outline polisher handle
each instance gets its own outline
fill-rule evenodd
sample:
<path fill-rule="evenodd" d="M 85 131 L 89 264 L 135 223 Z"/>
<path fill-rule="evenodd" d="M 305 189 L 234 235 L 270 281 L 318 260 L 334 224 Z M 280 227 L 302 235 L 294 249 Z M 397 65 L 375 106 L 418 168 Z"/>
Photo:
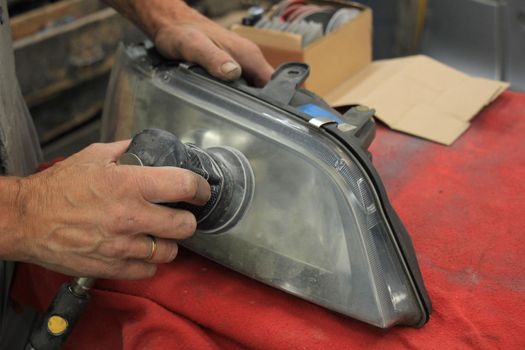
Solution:
<path fill-rule="evenodd" d="M 61 349 L 63 344 L 66 340 L 88 303 L 90 298 L 88 291 L 95 280 L 87 278 L 75 278 L 72 282 L 63 284 L 45 314 L 40 318 L 32 332 L 28 343 L 25 350 L 56 350 Z"/>

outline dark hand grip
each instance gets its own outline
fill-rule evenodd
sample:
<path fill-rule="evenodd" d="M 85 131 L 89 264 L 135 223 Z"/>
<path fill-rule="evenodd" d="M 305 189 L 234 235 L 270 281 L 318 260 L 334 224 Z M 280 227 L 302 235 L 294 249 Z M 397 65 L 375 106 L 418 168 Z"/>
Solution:
<path fill-rule="evenodd" d="M 72 330 L 89 301 L 89 296 L 86 294 L 81 296 L 73 293 L 71 284 L 67 283 L 62 285 L 58 293 L 46 312 L 37 324 L 32 333 L 28 344 L 25 350 L 56 350 L 60 349 Z"/>

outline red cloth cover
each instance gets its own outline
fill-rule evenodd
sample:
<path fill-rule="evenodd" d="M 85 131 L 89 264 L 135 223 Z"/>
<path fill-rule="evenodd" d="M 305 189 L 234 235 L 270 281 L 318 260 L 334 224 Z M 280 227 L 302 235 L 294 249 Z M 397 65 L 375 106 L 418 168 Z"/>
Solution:
<path fill-rule="evenodd" d="M 451 148 L 379 127 L 376 139 L 371 148 L 376 166 L 384 181 L 393 205 L 412 236 L 421 268 L 434 308 L 430 321 L 421 329 L 400 327 L 384 331 L 337 314 L 250 279 L 182 249 L 175 263 L 160 266 L 154 279 L 135 282 L 99 280 L 91 302 L 68 342 L 67 349 L 234 349 L 249 348 L 274 349 L 525 349 L 525 94 L 507 92 L 474 120 L 470 129 Z M 44 309 L 66 278 L 34 266 L 20 265 L 14 292 L 19 301 Z"/>

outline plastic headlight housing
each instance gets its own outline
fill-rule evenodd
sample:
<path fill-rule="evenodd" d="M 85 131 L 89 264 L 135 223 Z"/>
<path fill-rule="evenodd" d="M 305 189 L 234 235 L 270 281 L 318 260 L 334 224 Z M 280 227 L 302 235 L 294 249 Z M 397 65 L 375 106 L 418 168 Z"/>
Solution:
<path fill-rule="evenodd" d="M 254 195 L 244 216 L 228 232 L 212 235 L 198 232 L 182 244 L 191 250 L 255 279 L 330 309 L 382 328 L 398 325 L 422 326 L 428 319 L 431 307 L 423 284 L 409 236 L 390 205 L 380 180 L 372 165 L 366 149 L 374 136 L 373 111 L 357 107 L 342 115 L 331 109 L 318 97 L 297 87 L 308 75 L 307 65 L 291 64 L 281 67 L 264 89 L 251 88 L 241 81 L 229 84 L 214 80 L 197 67 L 165 61 L 142 45 L 120 48 L 112 75 L 103 118 L 103 141 L 128 138 L 144 128 L 160 128 L 175 134 L 184 142 L 203 148 L 224 146 L 236 148 L 249 160 L 255 177 Z"/>

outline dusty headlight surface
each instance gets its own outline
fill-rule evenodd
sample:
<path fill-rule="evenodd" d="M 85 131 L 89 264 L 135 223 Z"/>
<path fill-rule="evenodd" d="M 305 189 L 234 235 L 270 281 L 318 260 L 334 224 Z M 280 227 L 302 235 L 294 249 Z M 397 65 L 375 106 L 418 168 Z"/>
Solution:
<path fill-rule="evenodd" d="M 160 128 L 177 135 L 182 141 L 203 148 L 226 146 L 239 150 L 250 162 L 255 178 L 255 191 L 250 206 L 240 221 L 228 232 L 215 235 L 199 233 L 182 243 L 187 248 L 244 274 L 328 308 L 385 329 L 396 324 L 420 326 L 428 320 L 430 307 L 409 238 L 389 205 L 379 180 L 358 140 L 345 143 L 343 138 L 334 137 L 339 133 L 344 136 L 343 120 L 328 123 L 331 129 L 319 127 L 327 118 L 308 118 L 312 106 L 302 103 L 297 107 L 281 108 L 273 104 L 271 96 L 266 102 L 236 88 L 215 81 L 187 67 L 160 63 L 141 46 L 121 48 L 113 73 L 105 108 L 103 137 L 105 141 L 127 138 L 144 128 Z M 330 117 L 331 111 L 321 106 L 321 111 Z M 283 97 L 276 94 L 276 102 Z"/>

